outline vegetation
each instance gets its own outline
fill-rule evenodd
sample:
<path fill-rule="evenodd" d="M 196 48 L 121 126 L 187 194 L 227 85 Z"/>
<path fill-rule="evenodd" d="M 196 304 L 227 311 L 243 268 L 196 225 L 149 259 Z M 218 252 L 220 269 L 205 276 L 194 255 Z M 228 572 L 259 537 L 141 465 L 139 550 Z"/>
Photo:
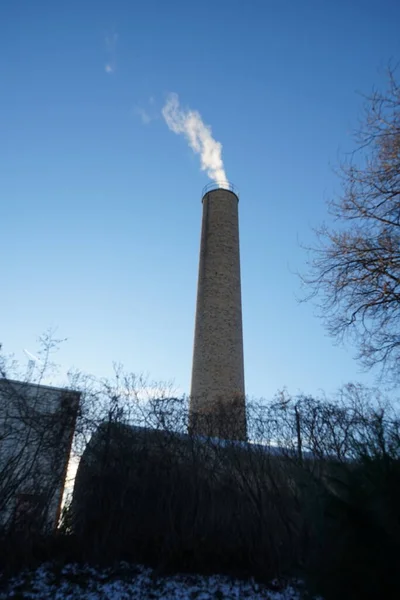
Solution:
<path fill-rule="evenodd" d="M 77 412 L 79 395 L 66 388 L 58 390 L 40 387 L 45 377 L 52 369 L 51 356 L 58 343 L 49 335 L 43 336 L 36 369 L 30 364 L 28 370 L 24 373 L 16 371 L 16 365 L 4 357 L 0 357 L 0 526 L 9 533 L 16 531 L 21 535 L 30 534 L 32 529 L 41 530 L 54 529 L 57 523 L 57 513 L 61 499 L 63 485 Z"/>
<path fill-rule="evenodd" d="M 342 388 L 334 399 L 293 396 L 281 391 L 271 403 L 247 403 L 250 443 L 232 442 L 187 435 L 188 413 L 187 398 L 173 398 L 167 385 L 157 398 L 146 396 L 146 381 L 117 368 L 114 379 L 97 381 L 76 373 L 71 377 L 82 393 L 73 452 L 81 457 L 73 499 L 65 507 L 60 530 L 52 533 L 38 532 L 21 546 L 17 531 L 3 536 L 0 557 L 4 569 L 56 558 L 61 563 L 73 561 L 112 565 L 121 560 L 148 564 L 160 572 L 226 573 L 241 577 L 253 576 L 264 582 L 296 576 L 306 580 L 309 589 L 327 599 L 391 597 L 392 590 L 400 594 L 396 568 L 400 554 L 399 508 L 400 504 L 400 418 L 392 406 L 376 391 L 352 384 Z"/>
<path fill-rule="evenodd" d="M 304 278 L 311 292 L 310 297 L 316 297 L 324 320 L 330 333 L 339 340 L 349 334 L 358 347 L 358 357 L 367 368 L 380 364 L 384 372 L 398 382 L 400 353 L 400 114 L 400 88 L 395 71 L 389 70 L 387 91 L 374 91 L 366 100 L 364 118 L 356 135 L 357 151 L 341 165 L 342 195 L 330 203 L 330 211 L 337 226 L 323 226 L 317 231 L 319 244 L 311 250 L 310 271 Z"/>

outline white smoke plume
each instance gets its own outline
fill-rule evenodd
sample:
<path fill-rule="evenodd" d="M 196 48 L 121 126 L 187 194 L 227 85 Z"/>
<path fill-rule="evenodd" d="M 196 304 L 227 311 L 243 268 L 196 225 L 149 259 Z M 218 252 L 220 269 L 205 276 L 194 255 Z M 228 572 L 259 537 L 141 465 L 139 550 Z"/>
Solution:
<path fill-rule="evenodd" d="M 183 134 L 194 152 L 200 155 L 201 163 L 201 169 L 207 172 L 207 175 L 213 180 L 217 182 L 225 182 L 227 181 L 222 158 L 222 144 L 213 138 L 211 127 L 203 123 L 201 116 L 198 111 L 186 110 L 180 107 L 178 95 L 175 93 L 170 93 L 162 110 L 163 116 L 170 130 L 177 134 Z"/>

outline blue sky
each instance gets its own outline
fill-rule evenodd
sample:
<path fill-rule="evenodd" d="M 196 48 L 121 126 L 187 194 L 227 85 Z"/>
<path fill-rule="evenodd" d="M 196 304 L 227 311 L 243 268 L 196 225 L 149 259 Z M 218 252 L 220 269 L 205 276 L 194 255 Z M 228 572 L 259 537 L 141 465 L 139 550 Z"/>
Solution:
<path fill-rule="evenodd" d="M 97 375 L 109 375 L 113 361 L 122 362 L 127 369 L 161 380 L 173 379 L 180 391 L 189 393 L 201 217 L 201 190 L 209 180 L 184 138 L 171 132 L 160 114 L 168 93 L 177 92 L 182 105 L 198 110 L 222 146 L 227 175 L 239 188 L 246 388 L 250 396 L 269 397 L 285 385 L 291 392 L 331 391 L 349 379 L 371 383 L 373 374 L 363 374 L 353 358 L 355 349 L 338 347 L 327 336 L 313 306 L 298 303 L 299 283 L 294 271 L 304 269 L 306 256 L 299 243 L 312 243 L 312 227 L 328 217 L 325 201 L 340 189 L 333 171 L 341 152 L 352 149 L 351 131 L 358 125 L 363 93 L 384 84 L 383 69 L 389 59 L 400 59 L 400 5 L 395 0 L 279 1 L 259 0 L 151 1 L 89 0 L 64 2 L 17 0 L 2 5 L 0 124 L 0 249 L 2 260 L 0 339 L 5 350 L 24 360 L 23 348 L 35 352 L 37 336 L 50 326 L 58 328 L 57 335 L 68 338 L 58 357 L 63 369 L 72 365 Z"/>

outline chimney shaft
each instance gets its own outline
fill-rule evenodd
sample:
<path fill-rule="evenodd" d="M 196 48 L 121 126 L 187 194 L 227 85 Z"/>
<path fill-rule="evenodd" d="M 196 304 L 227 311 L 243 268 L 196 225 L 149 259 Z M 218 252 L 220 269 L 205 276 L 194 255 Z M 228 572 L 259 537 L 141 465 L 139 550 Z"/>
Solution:
<path fill-rule="evenodd" d="M 229 439 L 245 440 L 247 436 L 246 426 L 244 375 L 240 263 L 238 213 L 238 196 L 231 190 L 219 188 L 205 193 L 202 200 L 203 208 L 194 346 L 190 410 L 190 426 L 193 432 L 200 435 L 208 435 Z"/>

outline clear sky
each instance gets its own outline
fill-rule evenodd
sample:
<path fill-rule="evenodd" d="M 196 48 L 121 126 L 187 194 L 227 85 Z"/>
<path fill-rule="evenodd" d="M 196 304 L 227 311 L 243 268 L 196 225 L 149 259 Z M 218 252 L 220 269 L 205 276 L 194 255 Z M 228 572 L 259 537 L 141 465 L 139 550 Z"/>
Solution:
<path fill-rule="evenodd" d="M 352 149 L 351 132 L 357 125 L 363 98 L 358 94 L 384 82 L 383 69 L 389 59 L 400 59 L 400 3 L 395 0 L 209 0 L 85 1 L 17 0 L 2 3 L 0 14 L 2 25 L 0 61 L 0 253 L 1 259 L 0 338 L 5 350 L 24 360 L 23 348 L 35 352 L 37 336 L 50 326 L 58 327 L 58 335 L 69 339 L 58 356 L 63 368 L 74 366 L 97 375 L 108 375 L 115 360 L 133 372 L 147 372 L 154 380 L 173 380 L 180 391 L 189 393 L 201 218 L 201 190 L 209 180 L 183 137 L 171 133 L 160 113 L 169 92 L 177 92 L 182 106 L 198 110 L 222 146 L 227 177 L 239 187 L 246 389 L 250 396 L 271 397 L 278 388 L 315 393 L 319 389 L 330 391 L 348 380 L 371 381 L 353 360 L 354 349 L 334 346 L 310 305 L 298 304 L 299 282 L 294 272 L 303 269 L 306 256 L 299 244 L 313 242 L 312 227 L 328 217 L 325 201 L 339 189 L 333 170 L 341 151 Z"/>

